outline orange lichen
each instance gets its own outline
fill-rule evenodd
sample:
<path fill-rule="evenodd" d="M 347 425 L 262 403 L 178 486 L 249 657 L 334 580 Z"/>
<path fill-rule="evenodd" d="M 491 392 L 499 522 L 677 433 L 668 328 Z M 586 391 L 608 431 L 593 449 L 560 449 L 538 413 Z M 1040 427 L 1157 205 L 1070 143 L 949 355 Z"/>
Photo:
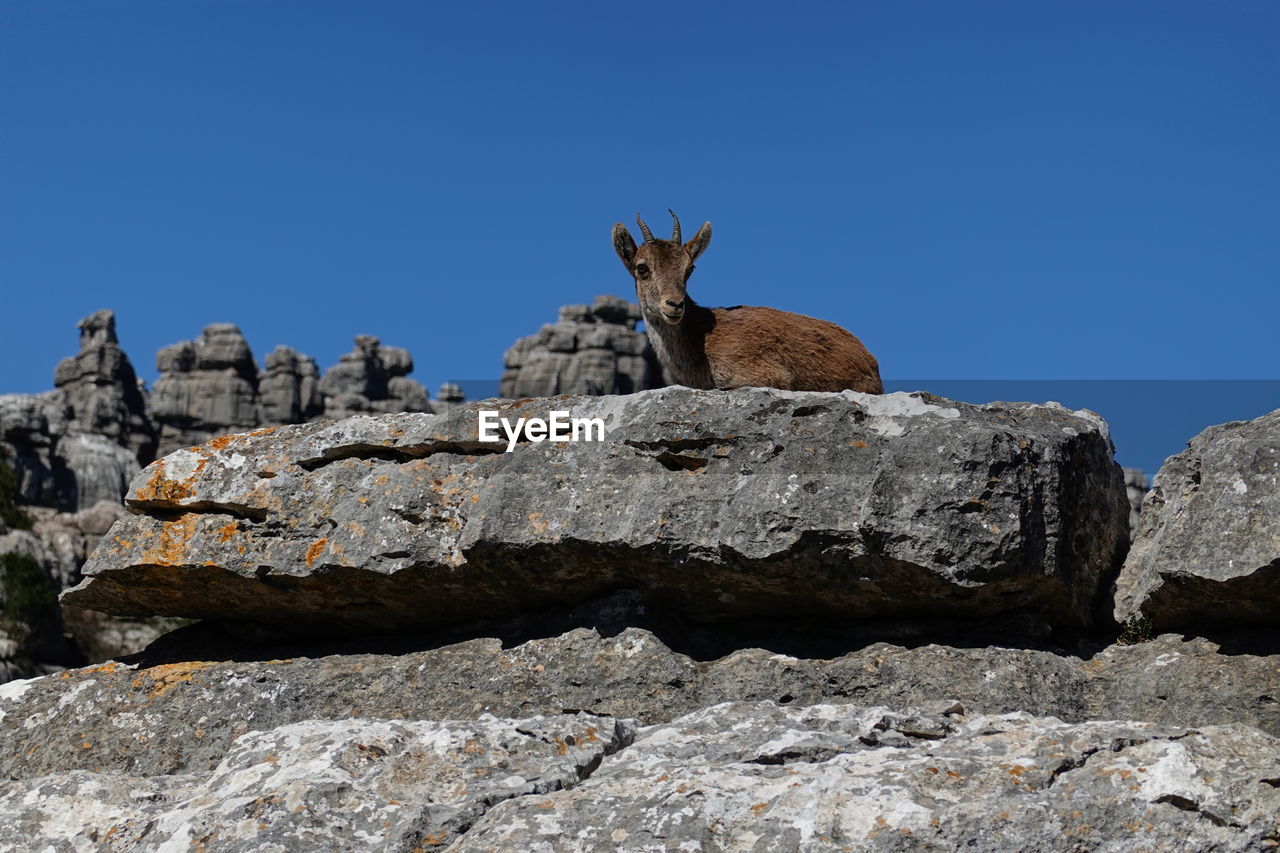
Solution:
<path fill-rule="evenodd" d="M 312 543 L 308 548 L 305 554 L 305 563 L 308 568 L 312 567 L 315 561 L 325 549 L 328 543 L 328 538 L 321 538 Z"/>
<path fill-rule="evenodd" d="M 195 536 L 200 523 L 200 516 L 188 514 L 174 521 L 161 522 L 159 533 L 149 539 L 139 561 L 156 565 L 171 566 L 180 565 L 183 561 L 187 542 Z"/>
<path fill-rule="evenodd" d="M 191 682 L 196 672 L 214 665 L 212 661 L 196 661 L 159 665 L 146 670 L 131 682 L 131 686 L 135 689 L 146 689 L 148 698 L 154 699 L 174 688 L 179 684 Z"/>
<path fill-rule="evenodd" d="M 238 526 L 235 522 L 231 522 L 220 528 L 219 527 L 218 533 L 219 541 L 224 542 L 235 536 L 238 531 Z"/>

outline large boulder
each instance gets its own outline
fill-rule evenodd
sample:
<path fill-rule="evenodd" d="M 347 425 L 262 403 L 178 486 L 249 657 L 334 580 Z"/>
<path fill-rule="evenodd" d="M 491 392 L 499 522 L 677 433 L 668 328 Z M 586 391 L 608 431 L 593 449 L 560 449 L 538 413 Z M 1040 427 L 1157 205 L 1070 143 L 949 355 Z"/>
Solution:
<path fill-rule="evenodd" d="M 1280 625 L 1280 414 L 1279 410 L 1254 420 L 1211 426 L 1192 439 L 1184 451 L 1166 460 L 1143 503 L 1137 535 L 1116 585 L 1116 620 L 1141 623 L 1155 630 L 1234 627 L 1245 623 Z"/>
<path fill-rule="evenodd" d="M 570 305 L 561 307 L 557 323 L 544 325 L 536 334 L 518 340 L 504 355 L 504 371 L 500 384 L 500 396 L 511 398 L 555 396 L 559 394 L 580 395 L 624 394 L 659 387 L 664 384 L 661 370 L 643 332 L 635 329 L 641 318 L 639 306 L 614 296 L 598 296 L 592 305 Z"/>
<path fill-rule="evenodd" d="M 1014 635 L 1090 627 L 1103 580 L 1109 581 L 1126 544 L 1127 498 L 1105 425 L 1096 415 L 1049 404 L 968 405 L 921 394 L 802 393 L 759 388 L 717 392 L 672 388 L 625 396 L 530 400 L 501 404 L 499 414 L 510 422 L 559 410 L 604 421 L 604 440 L 565 442 L 483 442 L 477 432 L 479 403 L 440 414 L 385 416 L 262 430 L 169 455 L 138 475 L 127 499 L 135 515 L 116 525 L 85 567 L 86 581 L 63 598 L 70 604 L 123 615 L 160 614 L 306 627 L 381 630 L 442 625 L 576 603 L 626 588 L 696 624 L 783 620 L 883 637 L 891 624 L 968 625 Z"/>

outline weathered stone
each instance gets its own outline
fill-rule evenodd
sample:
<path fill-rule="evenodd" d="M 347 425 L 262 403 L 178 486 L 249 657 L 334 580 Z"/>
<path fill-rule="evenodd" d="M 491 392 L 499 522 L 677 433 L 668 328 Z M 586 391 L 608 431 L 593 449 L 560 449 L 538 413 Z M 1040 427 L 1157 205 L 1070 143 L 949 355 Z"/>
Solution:
<path fill-rule="evenodd" d="M 355 338 L 356 349 L 341 357 L 339 364 L 326 371 L 318 387 L 324 398 L 325 417 L 337 419 L 359 414 L 378 413 L 431 412 L 427 391 L 420 383 L 406 377 L 413 369 L 412 357 L 402 348 L 383 346 L 377 337 L 362 335 Z"/>
<path fill-rule="evenodd" d="M 1166 460 L 1144 502 L 1137 535 L 1116 585 L 1116 620 L 1149 622 L 1154 630 L 1207 628 L 1246 623 L 1280 625 L 1280 413 L 1279 409 L 1255 420 L 1211 426 L 1190 441 L 1186 450 Z"/>
<path fill-rule="evenodd" d="M 24 502 L 73 512 L 90 506 L 103 499 L 119 501 L 141 462 L 155 458 L 155 431 L 147 416 L 137 378 L 116 337 L 114 314 L 104 310 L 80 321 L 80 353 L 61 362 L 55 373 L 56 390 L 38 395 L 0 395 L 0 444 L 10 457 Z"/>
<path fill-rule="evenodd" d="M 198 340 L 179 343 L 162 349 L 157 356 L 157 368 L 161 373 L 154 386 L 150 399 L 151 414 L 159 426 L 161 453 L 201 443 L 223 434 L 251 429 L 263 422 L 258 400 L 258 371 L 248 344 L 238 327 L 223 322 L 206 326 Z"/>
<path fill-rule="evenodd" d="M 1148 643 L 1112 647 L 1088 660 L 1036 650 L 878 645 L 828 659 L 801 658 L 749 648 L 707 662 L 674 652 L 648 631 L 631 627 L 610 638 L 584 628 L 517 644 L 480 638 L 418 652 L 392 646 L 391 653 L 368 653 L 373 641 L 278 643 L 252 649 L 200 624 L 166 638 L 131 664 L 110 663 L 14 685 L 0 702 L 0 778 L 23 778 L 78 769 L 116 770 L 147 775 L 209 770 L 222 760 L 230 742 L 243 733 L 313 719 L 424 719 L 491 714 L 514 717 L 584 711 L 656 724 L 725 701 L 766 700 L 798 705 L 826 702 L 908 706 L 948 695 L 978 714 L 1023 711 L 1077 722 L 1093 719 L 1134 719 L 1190 727 L 1242 722 L 1280 737 L 1280 655 L 1223 654 L 1214 643 L 1169 635 Z M 237 661 L 252 654 L 262 661 Z"/>
<path fill-rule="evenodd" d="M 497 802 L 571 787 L 590 774 L 606 755 L 629 743 L 633 730 L 625 723 L 580 715 L 518 720 L 483 719 L 461 722 L 340 720 L 304 722 L 241 736 L 214 770 L 165 778 L 79 771 L 0 785 L 0 847 L 36 849 L 264 851 L 269 850 L 417 850 L 449 844 Z"/>
<path fill-rule="evenodd" d="M 155 449 L 155 434 L 146 414 L 146 407 L 136 374 L 118 342 L 113 311 L 102 310 L 80 321 L 80 353 L 60 362 L 55 371 L 55 386 L 71 417 L 65 431 L 72 434 L 99 435 L 130 449 L 138 459 L 150 458 Z"/>
<path fill-rule="evenodd" d="M 617 297 L 599 296 L 593 305 L 571 305 L 560 308 L 558 323 L 546 325 L 535 335 L 518 340 L 504 355 L 505 370 L 500 386 L 500 394 L 507 398 L 542 397 L 563 394 L 623 394 L 659 387 L 664 384 L 661 372 L 643 333 L 635 330 L 640 317 L 639 307 Z"/>
<path fill-rule="evenodd" d="M 1187 731 L 1129 722 L 1068 723 L 1023 714 L 965 717 L 959 705 L 941 712 L 829 706 L 782 708 L 765 703 L 720 705 L 637 734 L 637 740 L 575 788 L 508 800 L 488 812 L 452 849 L 456 851 L 522 851 L 715 849 L 725 851 L 806 850 L 1204 850 L 1261 850 L 1280 837 L 1280 741 L 1241 725 Z"/>
<path fill-rule="evenodd" d="M 1123 468 L 1126 490 L 1130 506 L 1129 521 L 1130 538 L 1136 535 L 1140 518 L 1141 504 L 1150 489 L 1150 480 L 1142 470 L 1134 468 Z"/>
<path fill-rule="evenodd" d="M 268 424 L 285 424 L 306 422 L 320 416 L 325 408 L 319 389 L 319 372 L 315 360 L 285 346 L 279 346 L 265 358 L 265 370 L 259 380 L 259 391 L 263 421 Z"/>
<path fill-rule="evenodd" d="M 64 595 L 68 603 L 122 615 L 170 615 L 296 625 L 343 625 L 376 630 L 455 623 L 577 603 L 617 589 L 635 589 L 697 622 L 790 617 L 875 628 L 876 620 L 983 623 L 1012 612 L 1033 634 L 1041 625 L 1077 629 L 1089 626 L 1101 579 L 1112 570 L 1125 544 L 1126 497 L 1105 426 L 1096 416 L 1051 405 L 954 403 L 925 395 L 822 394 L 753 389 L 711 393 L 673 388 L 620 397 L 522 401 L 503 405 L 501 415 L 512 420 L 560 409 L 607 424 L 604 441 L 519 442 L 512 453 L 477 439 L 477 404 L 438 415 L 403 415 L 263 430 L 170 455 L 138 475 L 127 501 L 139 514 L 117 524 L 85 568 L 86 583 Z"/>
<path fill-rule="evenodd" d="M 460 386 L 452 382 L 444 382 L 439 388 L 436 399 L 431 404 L 432 411 L 439 414 L 462 405 L 467 400 Z"/>

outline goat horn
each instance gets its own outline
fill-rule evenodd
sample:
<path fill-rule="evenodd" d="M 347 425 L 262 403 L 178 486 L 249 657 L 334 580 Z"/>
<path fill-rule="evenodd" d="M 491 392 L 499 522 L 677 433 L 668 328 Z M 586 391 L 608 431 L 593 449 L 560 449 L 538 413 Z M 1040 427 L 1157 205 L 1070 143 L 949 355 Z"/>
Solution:
<path fill-rule="evenodd" d="M 637 214 L 636 220 L 645 242 L 653 242 L 654 239 L 650 231 L 638 212 Z"/>
<path fill-rule="evenodd" d="M 674 243 L 678 244 L 682 243 L 680 222 L 672 209 L 667 210 L 674 220 L 674 228 L 672 240 Z"/>

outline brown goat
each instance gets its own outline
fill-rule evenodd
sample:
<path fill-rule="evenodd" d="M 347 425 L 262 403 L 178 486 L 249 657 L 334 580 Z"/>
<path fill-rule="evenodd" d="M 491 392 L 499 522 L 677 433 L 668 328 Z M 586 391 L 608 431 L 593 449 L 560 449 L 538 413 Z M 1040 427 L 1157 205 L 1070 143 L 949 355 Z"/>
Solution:
<path fill-rule="evenodd" d="M 639 247 L 622 223 L 615 224 L 612 235 L 615 250 L 634 279 L 650 342 L 669 379 L 688 388 L 725 389 L 747 386 L 764 386 L 790 390 L 884 392 L 876 360 L 856 337 L 835 323 L 765 307 L 743 306 L 709 309 L 698 305 L 687 296 L 686 287 L 696 259 L 708 248 L 712 223 L 706 221 L 691 240 L 682 244 L 679 219 L 669 210 L 675 222 L 672 240 L 657 240 L 637 213 L 637 222 L 645 241 Z"/>

